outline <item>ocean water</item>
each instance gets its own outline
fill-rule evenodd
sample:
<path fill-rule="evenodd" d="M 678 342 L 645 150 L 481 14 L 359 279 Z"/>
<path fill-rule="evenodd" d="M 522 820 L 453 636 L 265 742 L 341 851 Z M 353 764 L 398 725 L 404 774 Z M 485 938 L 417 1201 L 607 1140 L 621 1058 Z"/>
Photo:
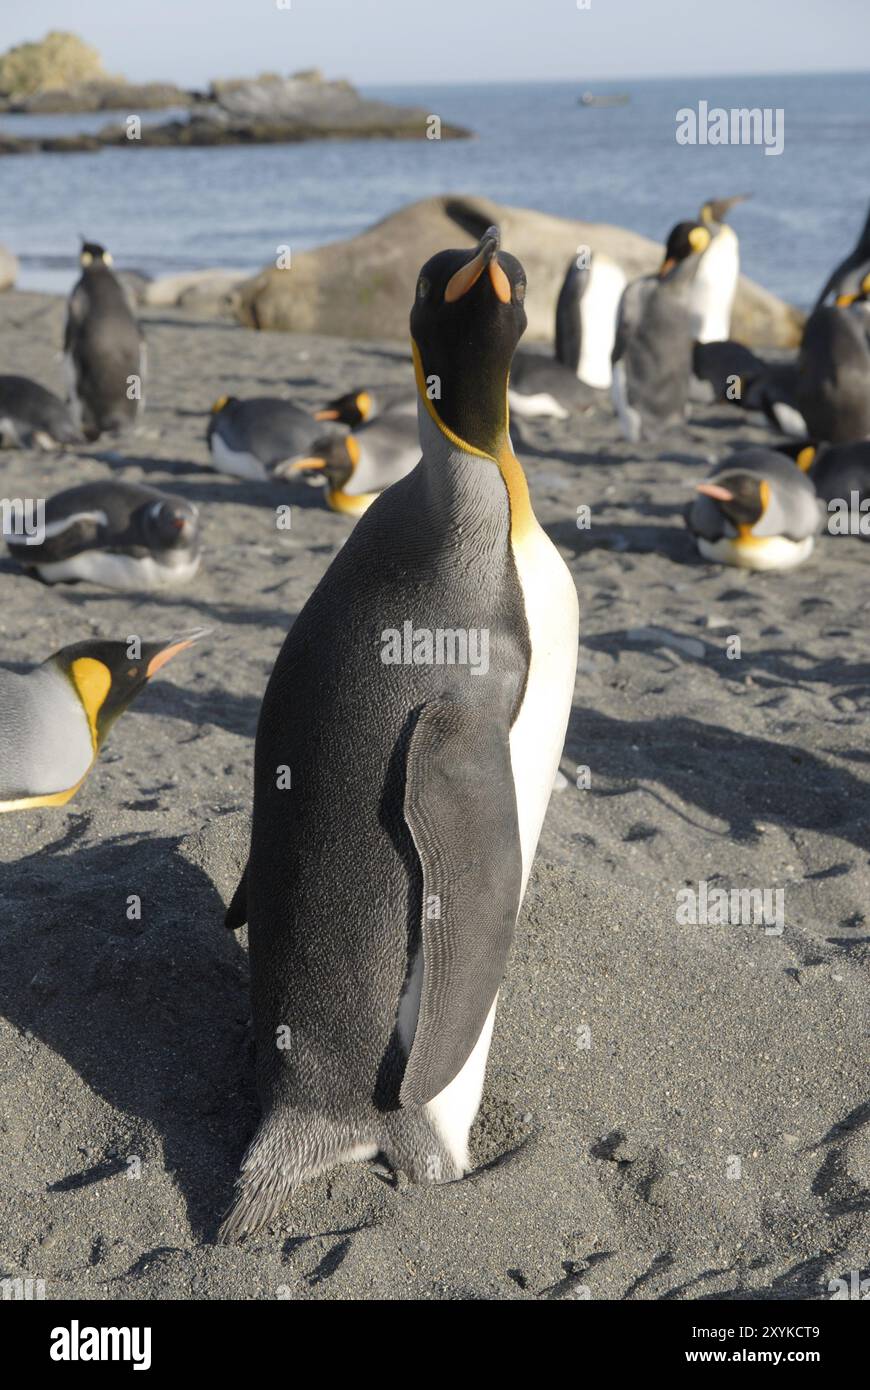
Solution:
<path fill-rule="evenodd" d="M 410 200 L 448 191 L 472 193 L 561 215 L 620 224 L 661 240 L 675 221 L 695 215 L 705 199 L 749 191 L 754 197 L 733 212 L 745 272 L 780 295 L 804 307 L 810 303 L 833 263 L 851 247 L 863 221 L 870 193 L 870 81 L 867 73 L 589 83 L 458 85 L 366 88 L 366 93 L 411 104 L 475 130 L 469 141 L 335 141 L 286 146 L 153 150 L 132 146 L 96 154 L 19 156 L 0 159 L 0 240 L 20 255 L 22 288 L 66 291 L 74 280 L 79 231 L 111 247 L 117 264 L 156 275 L 214 264 L 255 269 L 273 261 L 280 244 L 298 250 L 353 235 Z M 711 106 L 780 108 L 783 113 L 784 152 L 768 156 L 761 145 L 679 145 L 675 138 L 677 110 L 703 101 Z M 17 134 L 94 130 L 115 116 L 0 116 L 0 129 Z M 586 109 L 577 102 L 583 90 L 629 92 L 629 105 Z M 165 119 L 162 113 L 143 113 L 143 120 Z"/>

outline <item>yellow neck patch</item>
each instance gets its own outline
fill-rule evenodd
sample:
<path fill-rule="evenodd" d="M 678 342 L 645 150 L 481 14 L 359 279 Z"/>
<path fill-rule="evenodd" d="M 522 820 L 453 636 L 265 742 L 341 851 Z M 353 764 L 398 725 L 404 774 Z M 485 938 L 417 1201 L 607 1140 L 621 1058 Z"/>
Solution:
<path fill-rule="evenodd" d="M 484 458 L 496 464 L 503 478 L 508 494 L 511 517 L 511 541 L 520 541 L 538 526 L 531 504 L 527 481 L 521 465 L 512 450 L 508 434 L 509 414 L 506 382 L 505 429 L 497 454 L 490 454 L 461 439 L 442 420 L 428 394 L 421 357 L 416 343 L 412 338 L 412 350 L 418 393 L 426 408 L 428 413 L 444 436 L 459 449 L 474 456 Z"/>
<path fill-rule="evenodd" d="M 810 468 L 814 460 L 816 449 L 812 446 L 805 446 L 797 455 L 795 461 L 799 469 L 803 472 L 807 472 Z"/>
<path fill-rule="evenodd" d="M 86 714 L 91 735 L 92 745 L 96 753 L 99 746 L 97 727 L 97 718 L 111 687 L 112 679 L 110 671 L 102 662 L 90 657 L 81 657 L 73 661 L 70 670 L 71 677 Z"/>

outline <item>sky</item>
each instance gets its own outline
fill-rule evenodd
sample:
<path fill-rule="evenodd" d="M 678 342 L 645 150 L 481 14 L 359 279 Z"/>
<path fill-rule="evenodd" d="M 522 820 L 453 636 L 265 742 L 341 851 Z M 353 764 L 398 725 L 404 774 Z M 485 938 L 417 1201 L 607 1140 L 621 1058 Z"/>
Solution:
<path fill-rule="evenodd" d="M 185 86 L 204 87 L 211 78 L 318 67 L 329 77 L 346 77 L 361 85 L 487 81 L 616 79 L 660 76 L 858 70 L 870 67 L 870 3 L 866 0 L 171 0 L 77 0 L 29 0 L 19 7 L 3 0 L 0 9 L 0 52 L 14 43 L 41 37 L 50 29 L 71 29 L 100 50 L 107 70 L 134 80 L 166 79 Z"/>

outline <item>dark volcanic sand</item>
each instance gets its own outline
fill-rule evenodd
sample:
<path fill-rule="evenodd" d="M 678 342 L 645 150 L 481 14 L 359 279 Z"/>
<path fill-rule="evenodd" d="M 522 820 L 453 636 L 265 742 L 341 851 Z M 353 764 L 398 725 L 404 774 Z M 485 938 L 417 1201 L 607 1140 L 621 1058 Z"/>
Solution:
<path fill-rule="evenodd" d="M 557 426 L 521 426 L 521 448 L 538 514 L 571 566 L 581 598 L 581 647 L 574 707 L 562 768 L 569 783 L 554 794 L 500 1003 L 474 1154 L 483 1166 L 464 1182 L 439 1188 L 391 1186 L 365 1166 L 343 1169 L 301 1188 L 276 1228 L 229 1249 L 210 1243 L 255 1120 L 244 942 L 222 928 L 222 908 L 244 855 L 255 721 L 265 681 L 286 630 L 351 526 L 312 493 L 294 508 L 292 532 L 276 530 L 274 507 L 293 498 L 279 485 L 248 485 L 207 471 L 203 413 L 218 394 L 287 393 L 309 406 L 353 385 L 411 381 L 402 348 L 272 335 L 169 315 L 147 321 L 152 376 L 142 430 L 117 448 L 3 455 L 3 496 L 36 496 L 106 475 L 150 481 L 200 504 L 206 547 L 200 576 L 173 596 L 122 596 L 87 585 L 46 589 L 0 562 L 2 661 L 26 665 L 87 634 L 159 636 L 207 622 L 215 634 L 167 668 L 114 730 L 96 769 L 67 809 L 2 816 L 0 1275 L 44 1279 L 46 1298 L 828 1298 L 828 1279 L 869 1265 L 870 1109 L 867 1090 L 868 966 L 868 545 L 823 537 L 811 561 L 792 575 L 751 575 L 702 563 L 683 526 L 680 512 L 709 456 L 767 436 L 726 409 L 701 409 L 681 434 L 649 449 L 624 445 L 608 413 Z M 0 370 L 28 373 L 60 390 L 61 301 L 11 293 L 0 298 Z M 760 925 L 678 925 L 676 891 L 698 882 L 785 890 L 785 932 L 769 936 Z M 576 529 L 576 507 L 592 505 L 592 531 Z M 142 921 L 126 919 L 128 895 L 142 897 Z M 740 634 L 742 658 L 726 659 L 727 635 Z M 590 767 L 590 789 L 574 787 L 577 766 Z"/>

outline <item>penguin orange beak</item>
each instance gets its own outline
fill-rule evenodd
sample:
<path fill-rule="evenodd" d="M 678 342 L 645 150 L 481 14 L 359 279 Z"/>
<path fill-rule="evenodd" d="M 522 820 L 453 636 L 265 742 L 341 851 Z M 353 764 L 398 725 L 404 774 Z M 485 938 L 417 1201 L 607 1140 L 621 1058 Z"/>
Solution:
<path fill-rule="evenodd" d="M 659 269 L 658 274 L 659 278 L 663 278 L 673 268 L 676 263 L 674 258 L 666 258 L 663 262 Z"/>
<path fill-rule="evenodd" d="M 444 292 L 444 302 L 449 303 L 455 302 L 464 296 L 477 282 L 486 270 L 497 298 L 504 303 L 509 303 L 511 298 L 511 287 L 507 276 L 498 263 L 497 257 L 500 241 L 500 235 L 497 227 L 493 226 L 489 228 L 480 241 L 475 255 L 450 278 Z"/>
<path fill-rule="evenodd" d="M 146 671 L 146 677 L 149 679 L 166 664 L 181 652 L 187 649 L 211 633 L 213 629 L 204 627 L 195 629 L 188 633 L 171 638 L 149 662 Z"/>
<path fill-rule="evenodd" d="M 324 408 L 315 412 L 313 418 L 318 421 L 329 421 L 338 419 L 339 412 L 335 409 Z"/>
<path fill-rule="evenodd" d="M 314 456 L 309 456 L 298 459 L 281 469 L 281 473 L 285 476 L 289 476 L 308 471 L 323 471 L 326 467 L 326 460 L 322 458 Z"/>
<path fill-rule="evenodd" d="M 726 488 L 711 482 L 702 482 L 696 485 L 696 491 L 715 500 L 728 502 L 734 500 L 734 495 L 730 490 Z"/>

